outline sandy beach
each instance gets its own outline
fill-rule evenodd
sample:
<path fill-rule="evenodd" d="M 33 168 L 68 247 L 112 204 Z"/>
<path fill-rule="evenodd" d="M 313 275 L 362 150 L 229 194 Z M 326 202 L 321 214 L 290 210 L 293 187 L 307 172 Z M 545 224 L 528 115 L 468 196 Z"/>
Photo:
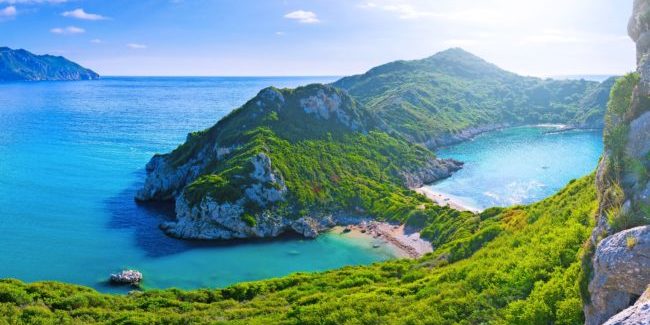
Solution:
<path fill-rule="evenodd" d="M 393 225 L 385 222 L 369 221 L 360 223 L 355 225 L 341 226 L 334 227 L 331 231 L 344 234 L 353 237 L 371 237 L 380 241 L 377 245 L 388 245 L 395 249 L 397 257 L 418 258 L 429 252 L 433 251 L 431 244 L 427 241 L 421 238 L 419 232 L 411 232 L 406 230 L 404 225 Z"/>
<path fill-rule="evenodd" d="M 444 193 L 438 192 L 434 190 L 427 186 L 417 188 L 412 190 L 424 195 L 441 206 L 448 206 L 454 209 L 461 211 L 468 211 L 472 212 L 477 213 L 481 212 L 481 210 L 463 203 L 456 199 Z"/>
<path fill-rule="evenodd" d="M 377 245 L 387 245 L 395 250 L 397 257 L 414 258 L 418 258 L 429 252 L 433 251 L 431 243 L 424 239 L 420 238 L 419 232 L 411 231 L 403 225 L 398 225 L 375 221 L 364 221 L 357 224 L 353 224 L 346 226 L 339 226 L 335 227 L 330 231 L 353 237 L 371 237 L 378 240 Z M 447 206 L 460 211 L 467 211 L 479 213 L 481 210 L 468 205 L 444 193 L 435 191 L 429 187 L 424 187 L 413 189 L 417 192 L 424 195 L 441 206 Z"/>

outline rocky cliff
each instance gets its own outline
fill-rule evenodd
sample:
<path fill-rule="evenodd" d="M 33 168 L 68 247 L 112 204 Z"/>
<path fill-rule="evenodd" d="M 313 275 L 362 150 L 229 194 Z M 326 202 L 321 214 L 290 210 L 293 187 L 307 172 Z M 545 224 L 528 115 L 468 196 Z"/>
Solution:
<path fill-rule="evenodd" d="M 604 325 L 644 325 L 650 323 L 650 288 L 648 288 L 640 298 L 632 306 L 617 314 L 605 322 Z"/>
<path fill-rule="evenodd" d="M 22 49 L 15 50 L 5 47 L 0 47 L 0 81 L 31 81 L 54 80 L 91 80 L 100 78 L 98 74 L 60 56 L 42 55 L 36 55 Z"/>
<path fill-rule="evenodd" d="M 589 284 L 590 303 L 585 306 L 586 325 L 600 325 L 609 318 L 633 304 L 638 297 L 643 294 L 650 283 L 650 212 L 650 63 L 650 0 L 635 0 L 633 13 L 628 26 L 629 35 L 637 44 L 637 72 L 619 79 L 613 89 L 609 101 L 604 133 L 605 151 L 597 171 L 597 184 L 600 203 L 597 225 L 592 235 L 590 244 L 596 249 L 592 259 L 593 276 Z M 650 313 L 645 302 L 625 311 L 633 310 L 639 324 L 650 324 Z M 613 324 L 630 324 L 629 317 L 620 315 L 607 322 Z"/>
<path fill-rule="evenodd" d="M 348 216 L 394 219 L 383 211 L 373 212 L 378 206 L 373 197 L 402 196 L 405 187 L 415 187 L 447 177 L 462 166 L 462 162 L 438 159 L 426 149 L 380 131 L 375 116 L 344 92 L 331 86 L 313 85 L 296 89 L 265 88 L 254 98 L 209 129 L 188 135 L 186 142 L 169 154 L 154 156 L 146 166 L 147 178 L 136 196 L 136 200 L 175 200 L 176 220 L 160 225 L 166 233 L 179 238 L 216 239 L 274 237 L 289 231 L 308 237 L 316 237 L 320 231 L 331 227 Z"/>

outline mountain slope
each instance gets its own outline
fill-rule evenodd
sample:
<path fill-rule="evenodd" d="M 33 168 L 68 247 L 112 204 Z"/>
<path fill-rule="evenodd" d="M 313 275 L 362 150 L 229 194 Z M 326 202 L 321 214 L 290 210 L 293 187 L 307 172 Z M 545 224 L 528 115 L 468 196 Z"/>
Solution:
<path fill-rule="evenodd" d="M 5 47 L 0 47 L 0 81 L 26 81 L 49 80 L 91 80 L 99 78 L 98 74 L 60 56 L 42 55 L 35 55 L 23 49 L 15 50 Z"/>
<path fill-rule="evenodd" d="M 356 99 L 377 114 L 387 132 L 395 132 L 412 141 L 433 148 L 464 140 L 480 132 L 502 126 L 543 123 L 560 123 L 595 128 L 601 127 L 608 95 L 614 80 L 601 83 L 582 80 L 557 80 L 523 77 L 501 69 L 466 51 L 456 48 L 444 51 L 422 60 L 392 62 L 372 69 L 365 74 L 343 78 L 332 85 L 346 90 Z"/>

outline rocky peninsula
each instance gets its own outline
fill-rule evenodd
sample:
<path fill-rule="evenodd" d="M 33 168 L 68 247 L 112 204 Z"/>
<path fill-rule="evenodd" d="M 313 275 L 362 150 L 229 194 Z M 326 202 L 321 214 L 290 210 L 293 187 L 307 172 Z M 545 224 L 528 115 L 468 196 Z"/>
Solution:
<path fill-rule="evenodd" d="M 357 197 L 365 191 L 377 196 L 379 191 L 366 188 L 357 188 L 358 184 L 341 179 L 345 174 L 366 176 L 383 178 L 396 189 L 402 186 L 420 186 L 448 176 L 463 166 L 459 161 L 436 159 L 431 152 L 418 146 L 376 131 L 376 120 L 347 94 L 330 86 L 312 85 L 294 90 L 264 89 L 253 99 L 207 131 L 189 136 L 186 143 L 170 154 L 154 156 L 146 168 L 148 176 L 143 188 L 137 194 L 138 201 L 175 199 L 176 220 L 160 226 L 170 236 L 192 239 L 218 239 L 275 237 L 290 230 L 310 239 L 335 226 L 370 217 L 368 207 Z M 303 146 L 301 142 L 314 143 L 317 147 L 309 148 L 310 154 L 322 155 L 321 146 L 332 146 L 342 154 L 331 157 L 332 163 L 340 165 L 341 170 L 318 175 L 320 183 L 300 171 L 286 165 L 305 159 L 305 153 L 293 151 L 292 146 Z M 385 173 L 378 165 L 377 159 L 385 159 L 383 151 L 394 154 Z M 318 202 L 325 186 L 329 187 L 329 204 L 323 205 Z M 298 143 L 290 143 L 275 136 L 300 138 Z M 300 203 L 301 195 L 313 195 L 313 201 Z M 412 159 L 404 163 L 397 162 L 404 155 L 413 155 Z M 248 131 L 232 131 L 238 125 L 247 125 Z M 373 142 L 369 147 L 357 145 L 356 141 Z M 300 187 L 311 183 L 306 193 L 299 193 Z M 366 159 L 363 164 L 353 163 L 357 157 Z"/>

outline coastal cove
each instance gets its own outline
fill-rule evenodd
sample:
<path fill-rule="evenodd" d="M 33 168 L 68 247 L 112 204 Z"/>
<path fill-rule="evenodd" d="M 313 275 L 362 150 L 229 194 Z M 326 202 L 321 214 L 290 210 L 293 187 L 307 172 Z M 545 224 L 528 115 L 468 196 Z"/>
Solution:
<path fill-rule="evenodd" d="M 448 205 L 460 210 L 479 211 L 496 206 L 503 207 L 521 204 L 529 204 L 543 199 L 555 193 L 570 181 L 586 175 L 595 169 L 603 150 L 602 130 L 584 129 L 564 129 L 562 125 L 538 125 L 507 128 L 481 134 L 471 140 L 437 150 L 438 157 L 459 159 L 465 163 L 462 169 L 450 177 L 416 190 L 442 205 Z"/>
<path fill-rule="evenodd" d="M 103 291 L 128 290 L 108 286 L 105 281 L 109 273 L 125 268 L 139 269 L 145 274 L 144 288 L 180 288 L 223 287 L 234 283 L 281 276 L 294 272 L 327 270 L 347 265 L 368 264 L 397 257 L 417 256 L 431 250 L 420 245 L 417 239 L 385 224 L 379 230 L 392 244 L 363 232 L 356 226 L 348 234 L 337 228 L 312 240 L 290 237 L 269 240 L 222 243 L 178 240 L 165 236 L 157 225 L 174 218 L 170 206 L 163 204 L 136 204 L 132 199 L 144 180 L 144 164 L 153 153 L 172 150 L 191 131 L 209 126 L 266 86 L 291 87 L 316 82 L 329 82 L 334 78 L 106 78 L 95 82 L 45 83 L 9 83 L 1 86 L 0 102 L 5 109 L 1 111 L 0 154 L 9 158 L 0 164 L 0 171 L 5 176 L 0 182 L 0 203 L 3 207 L 1 251 L 6 267 L 1 270 L 0 276 L 17 278 L 24 281 L 55 280 L 91 286 Z M 468 161 L 471 172 L 474 160 L 458 154 L 454 150 L 519 128 L 484 133 L 473 140 L 441 150 L 441 155 Z M 580 141 L 569 143 L 566 150 L 578 150 Z M 573 132 L 557 134 L 562 139 Z"/>
<path fill-rule="evenodd" d="M 102 291 L 125 291 L 130 289 L 109 287 L 105 284 L 109 274 L 128 267 L 143 271 L 145 288 L 177 288 L 222 287 L 233 283 L 280 276 L 299 271 L 320 271 L 348 265 L 367 264 L 395 257 L 395 251 L 386 245 L 373 249 L 374 241 L 365 237 L 355 238 L 335 233 L 326 234 L 313 241 L 296 238 L 228 244 L 177 240 L 164 235 L 157 224 L 172 217 L 167 206 L 137 205 L 133 198 L 144 177 L 144 165 L 153 153 L 172 150 L 183 140 L 188 132 L 211 125 L 266 86 L 290 87 L 317 82 L 330 82 L 335 78 L 105 78 L 91 82 L 15 82 L 0 85 L 0 172 L 0 232 L 1 277 L 26 281 L 55 280 L 91 286 Z"/>

